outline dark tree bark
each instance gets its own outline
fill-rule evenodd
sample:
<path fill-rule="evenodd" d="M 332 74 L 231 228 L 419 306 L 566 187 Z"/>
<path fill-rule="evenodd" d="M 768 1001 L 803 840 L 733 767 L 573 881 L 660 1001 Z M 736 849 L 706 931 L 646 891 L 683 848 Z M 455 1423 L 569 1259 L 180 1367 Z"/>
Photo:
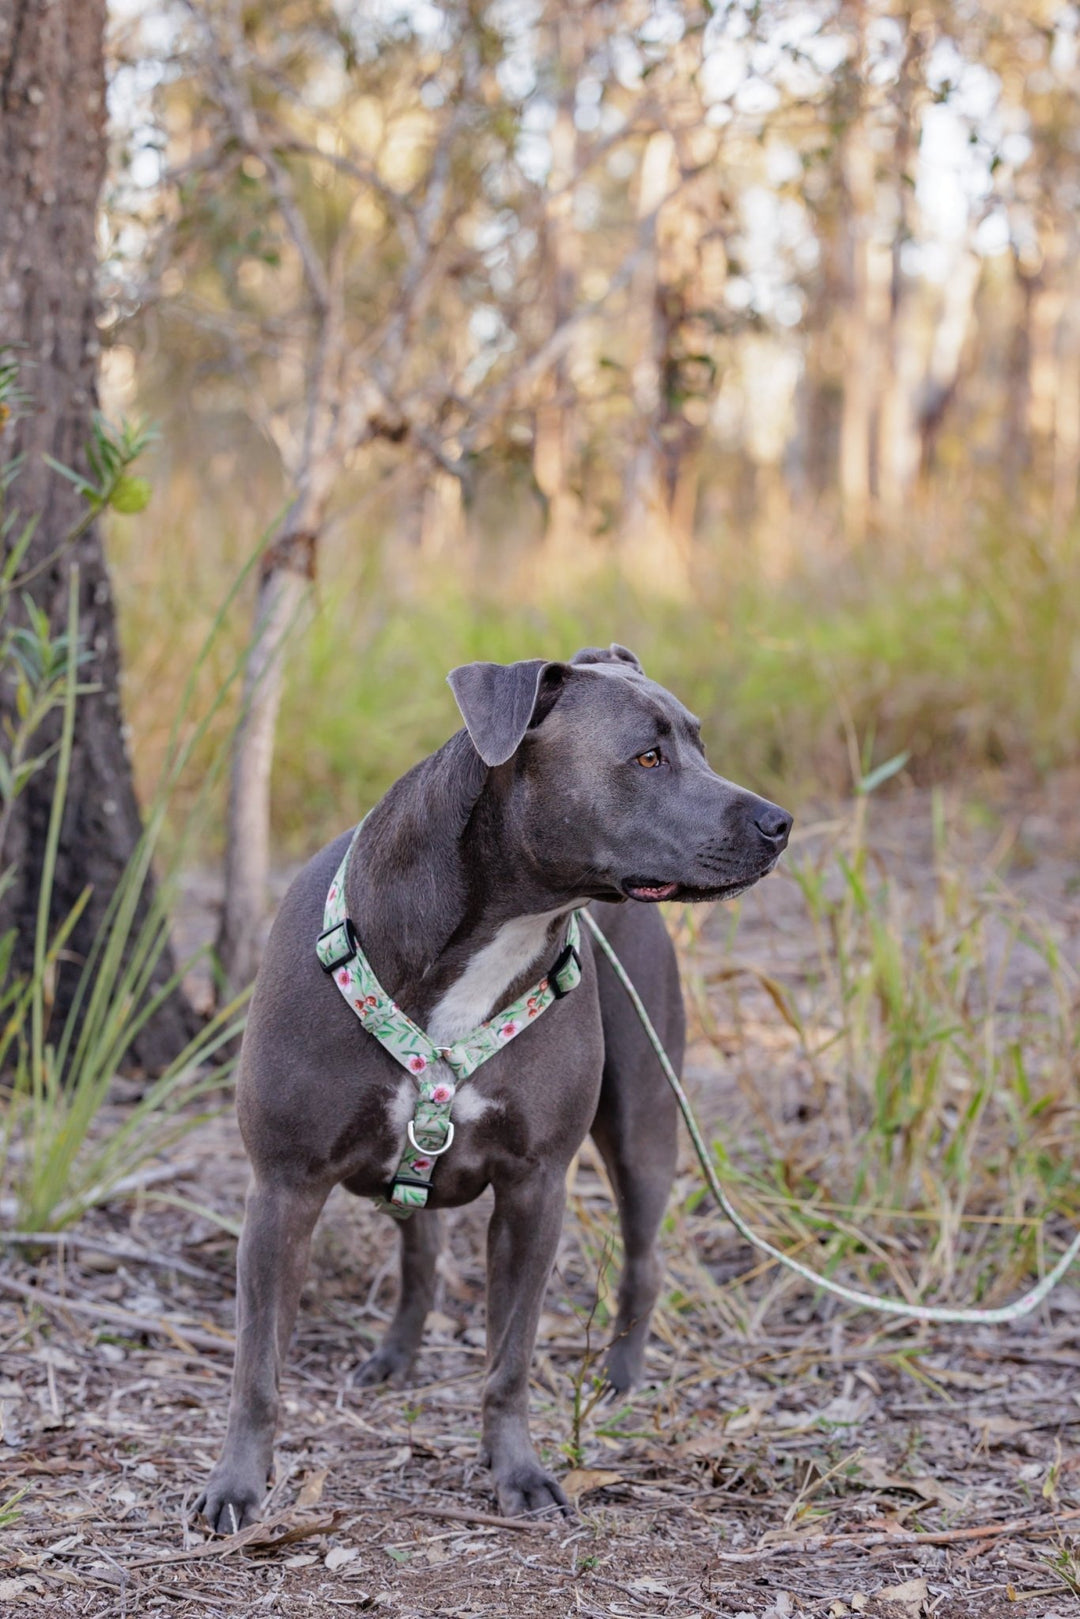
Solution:
<path fill-rule="evenodd" d="M 41 514 L 24 568 L 29 569 L 55 549 L 85 510 L 83 498 L 71 484 L 45 466 L 43 454 L 85 470 L 84 450 L 97 400 L 96 212 L 106 159 L 104 48 L 105 0 L 0 0 L 0 342 L 16 345 L 22 364 L 21 380 L 33 403 L 13 431 L 12 453 L 26 456 L 10 498 L 23 515 Z M 70 565 L 79 564 L 79 622 L 83 645 L 93 654 L 82 675 L 101 689 L 79 700 L 74 754 L 53 899 L 54 920 L 65 915 L 88 884 L 93 892 L 61 967 L 54 1005 L 54 1028 L 66 1014 L 84 956 L 142 828 L 124 738 L 119 692 L 119 658 L 113 601 L 99 530 L 95 524 L 67 554 L 36 577 L 30 590 L 57 630 L 67 622 Z M 18 800 L 2 863 L 16 862 L 18 879 L 3 904 L 3 926 L 17 926 L 21 963 L 29 963 L 53 776 L 44 770 Z M 193 1013 L 180 995 L 174 995 L 139 1038 L 132 1058 L 147 1070 L 164 1066 L 193 1032 Z M 172 971 L 172 960 L 162 963 L 159 982 Z"/>

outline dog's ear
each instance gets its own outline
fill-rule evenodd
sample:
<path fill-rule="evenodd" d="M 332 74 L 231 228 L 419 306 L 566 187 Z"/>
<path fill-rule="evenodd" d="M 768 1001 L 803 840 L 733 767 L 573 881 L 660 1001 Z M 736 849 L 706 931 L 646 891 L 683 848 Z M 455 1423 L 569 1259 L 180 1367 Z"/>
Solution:
<path fill-rule="evenodd" d="M 591 648 L 584 648 L 575 654 L 571 661 L 573 665 L 594 664 L 624 664 L 638 672 L 644 673 L 641 663 L 632 651 L 618 643 L 611 643 L 609 649 Z"/>
<path fill-rule="evenodd" d="M 530 726 L 540 722 L 557 700 L 569 671 L 568 665 L 536 659 L 517 662 L 509 665 L 481 662 L 460 666 L 451 671 L 447 678 L 473 744 L 484 763 L 489 766 L 501 765 L 514 754 Z"/>

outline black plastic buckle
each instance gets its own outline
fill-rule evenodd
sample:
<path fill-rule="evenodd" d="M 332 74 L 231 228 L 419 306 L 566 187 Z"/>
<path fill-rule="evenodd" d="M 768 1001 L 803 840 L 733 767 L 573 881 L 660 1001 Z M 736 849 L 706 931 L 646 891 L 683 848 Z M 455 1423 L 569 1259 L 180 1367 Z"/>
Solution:
<path fill-rule="evenodd" d="M 548 981 L 556 1000 L 564 998 L 576 985 L 572 985 L 568 988 L 564 988 L 560 985 L 559 977 L 572 960 L 576 965 L 580 976 L 581 962 L 578 952 L 572 945 L 568 944 L 548 973 Z"/>
<path fill-rule="evenodd" d="M 357 954 L 358 944 L 356 933 L 350 918 L 346 916 L 342 922 L 320 934 L 317 942 L 321 944 L 323 940 L 343 929 L 347 946 L 346 950 L 330 961 L 325 961 L 319 956 L 320 965 L 327 974 L 331 974 Z"/>
<path fill-rule="evenodd" d="M 422 1179 L 405 1175 L 396 1175 L 388 1185 L 386 1192 L 387 1199 L 391 1200 L 394 1189 L 399 1186 L 410 1187 L 428 1190 L 432 1190 L 430 1180 Z"/>

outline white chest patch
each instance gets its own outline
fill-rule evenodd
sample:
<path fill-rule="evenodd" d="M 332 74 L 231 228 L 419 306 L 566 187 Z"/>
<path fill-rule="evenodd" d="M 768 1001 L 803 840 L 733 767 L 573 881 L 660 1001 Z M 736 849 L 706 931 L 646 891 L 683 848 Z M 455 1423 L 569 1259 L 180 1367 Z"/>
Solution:
<path fill-rule="evenodd" d="M 494 938 L 471 958 L 462 974 L 438 1002 L 428 1021 L 427 1034 L 438 1045 L 452 1045 L 485 1021 L 499 1005 L 510 985 L 535 964 L 538 973 L 549 964 L 543 957 L 548 947 L 548 933 L 551 923 L 567 911 L 561 909 L 516 918 L 503 924 Z"/>

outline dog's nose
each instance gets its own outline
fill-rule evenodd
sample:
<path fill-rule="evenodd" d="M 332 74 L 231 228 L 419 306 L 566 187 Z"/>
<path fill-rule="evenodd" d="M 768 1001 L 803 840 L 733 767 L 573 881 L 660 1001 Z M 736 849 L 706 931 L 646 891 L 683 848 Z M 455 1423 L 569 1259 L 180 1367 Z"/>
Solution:
<path fill-rule="evenodd" d="M 755 825 L 764 839 L 775 847 L 778 853 L 786 847 L 793 822 L 793 818 L 789 813 L 774 805 L 768 805 L 755 820 Z"/>

